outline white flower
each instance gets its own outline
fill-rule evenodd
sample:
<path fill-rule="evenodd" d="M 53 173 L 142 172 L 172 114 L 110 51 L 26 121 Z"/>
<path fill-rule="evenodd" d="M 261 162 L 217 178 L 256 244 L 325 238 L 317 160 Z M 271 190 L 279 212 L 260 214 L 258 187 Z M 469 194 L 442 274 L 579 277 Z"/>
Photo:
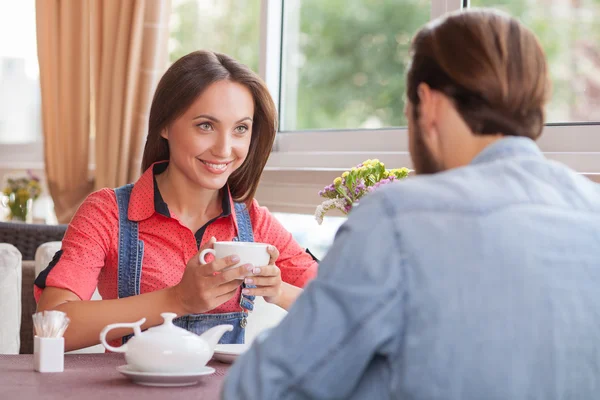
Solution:
<path fill-rule="evenodd" d="M 345 203 L 346 205 L 345 199 L 335 198 L 337 199 L 330 199 L 326 200 L 321 204 L 317 208 L 315 212 L 315 218 L 320 226 L 321 225 L 326 212 L 332 209 L 337 208 L 343 212 L 345 212 L 344 209 Z"/>

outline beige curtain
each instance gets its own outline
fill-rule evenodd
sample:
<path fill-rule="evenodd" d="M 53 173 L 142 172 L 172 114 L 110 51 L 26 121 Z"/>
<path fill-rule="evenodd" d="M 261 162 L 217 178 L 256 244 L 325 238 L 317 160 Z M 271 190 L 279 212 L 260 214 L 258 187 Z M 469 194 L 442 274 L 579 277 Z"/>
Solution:
<path fill-rule="evenodd" d="M 95 188 L 117 187 L 135 180 L 139 175 L 142 152 L 147 130 L 149 108 L 154 89 L 167 64 L 168 20 L 170 13 L 170 2 L 166 0 L 133 0 L 123 1 L 105 0 L 93 2 L 92 21 L 92 42 L 91 63 L 94 82 L 95 144 Z"/>
<path fill-rule="evenodd" d="M 45 166 L 49 190 L 54 202 L 57 217 L 60 222 L 68 222 L 80 203 L 92 189 L 93 185 L 88 176 L 90 123 L 90 28 L 90 1 L 36 0 L 36 22 L 42 105 L 42 120 L 44 139 Z"/>
<path fill-rule="evenodd" d="M 129 0 L 125 1 L 105 0 L 36 0 L 37 37 L 42 99 L 42 111 L 47 179 L 59 222 L 68 223 L 79 205 L 92 190 L 104 187 L 116 187 L 134 180 L 138 177 L 151 97 L 158 79 L 166 66 L 170 0 Z M 89 177 L 88 167 L 95 162 L 95 177 Z M 94 145 L 91 155 L 90 142 Z"/>

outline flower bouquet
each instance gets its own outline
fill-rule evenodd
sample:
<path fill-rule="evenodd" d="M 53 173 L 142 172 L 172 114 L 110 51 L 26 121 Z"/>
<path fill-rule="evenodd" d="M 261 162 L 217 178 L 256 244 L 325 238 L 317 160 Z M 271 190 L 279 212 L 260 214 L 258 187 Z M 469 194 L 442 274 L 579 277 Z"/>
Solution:
<path fill-rule="evenodd" d="M 343 214 L 348 214 L 352 208 L 358 204 L 361 198 L 379 187 L 407 177 L 411 171 L 407 168 L 391 169 L 386 169 L 384 164 L 377 159 L 372 160 L 367 160 L 348 171 L 345 171 L 341 176 L 336 178 L 332 184 L 327 186 L 319 192 L 320 196 L 326 199 L 322 204 L 318 206 L 315 213 L 315 217 L 318 223 L 321 224 L 326 213 L 331 210 L 336 209 L 340 210 Z"/>
<path fill-rule="evenodd" d="M 41 193 L 41 186 L 39 178 L 28 171 L 26 177 L 9 177 L 3 190 L 4 197 L 2 203 L 3 205 L 8 207 L 10 211 L 9 218 L 12 220 L 25 222 L 31 219 L 31 213 L 33 201 L 38 198 Z"/>

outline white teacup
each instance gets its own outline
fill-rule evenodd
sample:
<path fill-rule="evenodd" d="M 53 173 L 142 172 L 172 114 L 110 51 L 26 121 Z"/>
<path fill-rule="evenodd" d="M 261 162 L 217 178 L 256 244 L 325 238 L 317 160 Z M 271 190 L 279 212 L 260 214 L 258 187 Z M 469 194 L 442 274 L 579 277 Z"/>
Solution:
<path fill-rule="evenodd" d="M 207 254 L 211 254 L 218 259 L 233 255 L 237 255 L 240 259 L 240 262 L 233 266 L 224 269 L 224 271 L 238 267 L 245 264 L 250 264 L 259 267 L 268 265 L 270 258 L 268 251 L 267 253 L 268 244 L 261 243 L 243 242 L 230 241 L 226 242 L 215 242 L 213 245 L 213 249 L 206 249 L 201 252 L 199 256 L 199 260 L 202 265 L 207 263 L 205 259 Z M 241 276 L 239 279 L 243 279 Z"/>

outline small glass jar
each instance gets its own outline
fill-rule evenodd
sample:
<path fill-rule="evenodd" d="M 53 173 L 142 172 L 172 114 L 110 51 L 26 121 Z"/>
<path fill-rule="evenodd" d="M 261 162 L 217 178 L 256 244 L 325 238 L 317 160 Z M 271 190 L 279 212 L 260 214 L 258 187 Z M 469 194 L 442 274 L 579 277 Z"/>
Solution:
<path fill-rule="evenodd" d="M 4 195 L 2 199 L 2 205 L 9 209 L 8 220 L 15 222 L 19 222 L 32 223 L 33 213 L 33 199 L 26 190 L 25 191 L 13 192 L 7 195 Z"/>

